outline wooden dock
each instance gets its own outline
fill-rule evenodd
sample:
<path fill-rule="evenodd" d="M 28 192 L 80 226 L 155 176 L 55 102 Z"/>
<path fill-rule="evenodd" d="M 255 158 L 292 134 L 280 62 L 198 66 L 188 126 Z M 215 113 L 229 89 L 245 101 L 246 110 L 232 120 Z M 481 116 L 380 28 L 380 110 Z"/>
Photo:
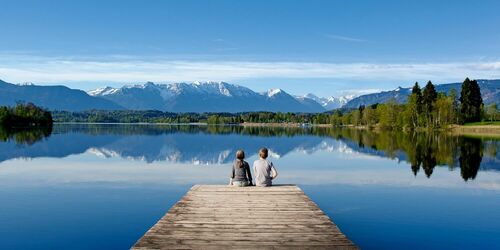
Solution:
<path fill-rule="evenodd" d="M 284 185 L 268 187 L 233 187 L 218 185 L 194 185 L 183 198 L 179 201 L 141 238 L 134 244 L 133 249 L 358 249 L 335 225 L 300 188 L 294 185 Z"/>

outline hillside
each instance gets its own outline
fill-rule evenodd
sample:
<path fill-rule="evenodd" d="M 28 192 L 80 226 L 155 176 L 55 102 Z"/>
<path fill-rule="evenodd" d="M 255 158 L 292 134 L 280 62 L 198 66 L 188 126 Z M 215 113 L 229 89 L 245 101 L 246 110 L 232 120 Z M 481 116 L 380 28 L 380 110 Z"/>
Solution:
<path fill-rule="evenodd" d="M 411 87 L 407 88 L 402 88 L 400 87 L 395 90 L 369 94 L 360 96 L 353 99 L 346 103 L 342 108 L 357 108 L 362 105 L 371 105 L 377 103 L 384 103 L 394 98 L 398 103 L 402 103 L 406 102 L 407 98 L 411 93 Z M 481 89 L 481 93 L 483 100 L 485 104 L 495 103 L 500 106 L 500 80 L 487 80 L 481 79 L 477 80 L 479 85 Z M 452 89 L 456 89 L 458 97 L 460 95 L 461 87 L 462 83 L 451 83 L 447 84 L 434 85 L 437 92 L 444 92 L 449 94 Z"/>
<path fill-rule="evenodd" d="M 38 106 L 51 110 L 81 111 L 91 109 L 114 110 L 120 110 L 125 108 L 111 101 L 91 96 L 81 90 L 70 89 L 70 88 L 63 86 L 39 86 L 30 84 L 22 85 L 11 84 L 0 80 L 0 106 L 14 106 L 18 102 L 31 102 Z"/>

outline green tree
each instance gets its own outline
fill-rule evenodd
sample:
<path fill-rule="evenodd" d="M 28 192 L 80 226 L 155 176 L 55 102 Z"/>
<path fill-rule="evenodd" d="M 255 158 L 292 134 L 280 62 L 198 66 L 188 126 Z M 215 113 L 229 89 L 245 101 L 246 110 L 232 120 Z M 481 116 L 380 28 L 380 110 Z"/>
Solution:
<path fill-rule="evenodd" d="M 490 121 L 492 121 L 496 120 L 496 116 L 498 111 L 497 110 L 497 105 L 496 103 L 492 103 L 486 107 L 486 114 Z"/>
<path fill-rule="evenodd" d="M 355 126 L 361 125 L 360 124 L 361 118 L 361 114 L 359 108 L 358 110 L 354 110 L 351 114 L 351 123 Z"/>
<path fill-rule="evenodd" d="M 428 82 L 423 91 L 422 100 L 424 111 L 425 113 L 426 111 L 426 124 L 428 128 L 433 126 L 432 115 L 432 114 L 434 103 L 437 98 L 437 94 L 435 90 L 434 86 L 431 81 L 428 81 Z"/>
<path fill-rule="evenodd" d="M 416 107 L 418 114 L 422 113 L 422 103 L 423 99 L 422 98 L 422 94 L 421 89 L 418 83 L 419 82 L 416 82 L 412 89 L 412 95 L 416 96 L 415 97 L 415 101 Z"/>
<path fill-rule="evenodd" d="M 406 105 L 405 106 L 404 116 L 405 118 L 405 124 L 406 124 L 408 128 L 413 129 L 418 127 L 419 125 L 419 113 L 420 115 L 419 109 L 421 109 L 421 106 L 419 100 L 418 94 L 414 93 L 412 93 L 409 97 Z"/>
<path fill-rule="evenodd" d="M 369 106 L 365 108 L 362 115 L 362 120 L 363 124 L 369 127 L 370 127 L 376 124 L 376 113 L 375 109 L 370 106 Z"/>
<path fill-rule="evenodd" d="M 398 118 L 400 117 L 399 113 L 399 109 L 397 104 L 395 100 L 391 98 L 391 100 L 384 104 L 382 104 L 378 105 L 377 110 L 377 114 L 379 118 L 379 124 L 381 128 L 383 128 L 392 129 L 400 125 Z"/>
<path fill-rule="evenodd" d="M 342 123 L 343 125 L 347 125 L 352 124 L 351 121 L 351 117 L 352 117 L 351 113 L 348 113 L 346 114 L 341 117 Z"/>
<path fill-rule="evenodd" d="M 460 99 L 461 105 L 461 113 L 464 122 L 476 122 L 481 120 L 481 111 L 483 104 L 483 102 L 480 91 L 480 88 L 476 80 L 471 81 L 468 77 L 463 81 Z"/>
<path fill-rule="evenodd" d="M 447 125 L 453 123 L 454 115 L 453 117 L 454 112 L 453 107 L 453 99 L 447 96 L 443 93 L 439 93 L 438 96 L 437 100 L 435 101 L 434 108 L 435 110 L 433 114 L 434 114 L 434 119 L 436 126 L 443 127 L 441 126 Z"/>
<path fill-rule="evenodd" d="M 338 126 L 342 125 L 342 123 L 341 119 L 342 113 L 338 110 L 337 110 L 331 115 L 330 119 L 330 123 L 334 126 Z"/>
<path fill-rule="evenodd" d="M 458 103 L 457 92 L 454 88 L 450 91 L 449 98 L 451 99 L 452 103 L 452 110 L 453 108 L 452 117 L 452 123 L 459 124 L 459 120 L 460 116 L 459 115 L 460 111 Z"/>

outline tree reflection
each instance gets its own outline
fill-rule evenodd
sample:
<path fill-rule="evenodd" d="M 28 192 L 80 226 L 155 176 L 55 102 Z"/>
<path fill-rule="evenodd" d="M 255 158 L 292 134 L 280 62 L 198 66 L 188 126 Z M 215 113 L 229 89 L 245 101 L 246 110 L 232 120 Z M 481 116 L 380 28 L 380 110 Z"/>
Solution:
<path fill-rule="evenodd" d="M 41 127 L 33 128 L 5 128 L 0 125 L 0 141 L 6 142 L 12 140 L 13 140 L 18 144 L 23 145 L 23 144 L 27 145 L 31 145 L 42 139 L 50 136 L 52 132 L 52 126 Z"/>
<path fill-rule="evenodd" d="M 470 179 L 475 179 L 481 163 L 483 154 L 483 144 L 480 139 L 472 138 L 461 138 L 460 151 L 460 155 L 459 160 L 462 178 L 466 181 Z"/>
<path fill-rule="evenodd" d="M 416 176 L 420 169 L 420 166 L 422 162 L 421 150 L 421 145 L 417 144 L 416 149 L 414 153 L 414 160 L 410 162 L 411 164 L 411 168 L 414 175 L 415 176 Z"/>
<path fill-rule="evenodd" d="M 374 154 L 366 149 L 364 145 L 370 145 L 370 149 L 376 150 L 378 155 L 394 159 L 403 157 L 405 161 L 409 162 L 413 174 L 417 176 L 421 168 L 424 173 L 430 179 L 436 166 L 447 166 L 452 169 L 459 165 L 461 172 L 461 176 L 466 181 L 475 178 L 481 164 L 484 149 L 486 146 L 486 154 L 490 157 L 496 159 L 498 150 L 500 144 L 498 140 L 494 139 L 482 139 L 459 136 L 454 136 L 441 132 L 414 132 L 408 133 L 393 131 L 376 131 L 349 129 L 332 129 L 329 133 L 330 136 L 346 141 L 351 148 L 364 153 Z"/>

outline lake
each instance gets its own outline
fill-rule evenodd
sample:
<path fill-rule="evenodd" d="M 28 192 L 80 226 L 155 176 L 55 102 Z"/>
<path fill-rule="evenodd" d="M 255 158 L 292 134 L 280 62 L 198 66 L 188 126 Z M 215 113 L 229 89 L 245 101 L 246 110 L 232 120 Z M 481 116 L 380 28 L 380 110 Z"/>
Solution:
<path fill-rule="evenodd" d="M 129 249 L 193 184 L 227 184 L 236 149 L 244 149 L 250 164 L 256 159 L 258 149 L 266 145 L 270 150 L 270 158 L 278 169 L 279 176 L 275 183 L 291 183 L 299 185 L 354 243 L 364 249 L 472 249 L 499 249 L 500 243 L 500 140 L 475 137 L 451 136 L 441 133 L 422 133 L 374 132 L 349 129 L 319 128 L 282 128 L 227 126 L 189 126 L 105 124 L 56 124 L 51 131 L 22 132 L 12 135 L 4 132 L 0 133 L 0 240 L 2 249 Z"/>

